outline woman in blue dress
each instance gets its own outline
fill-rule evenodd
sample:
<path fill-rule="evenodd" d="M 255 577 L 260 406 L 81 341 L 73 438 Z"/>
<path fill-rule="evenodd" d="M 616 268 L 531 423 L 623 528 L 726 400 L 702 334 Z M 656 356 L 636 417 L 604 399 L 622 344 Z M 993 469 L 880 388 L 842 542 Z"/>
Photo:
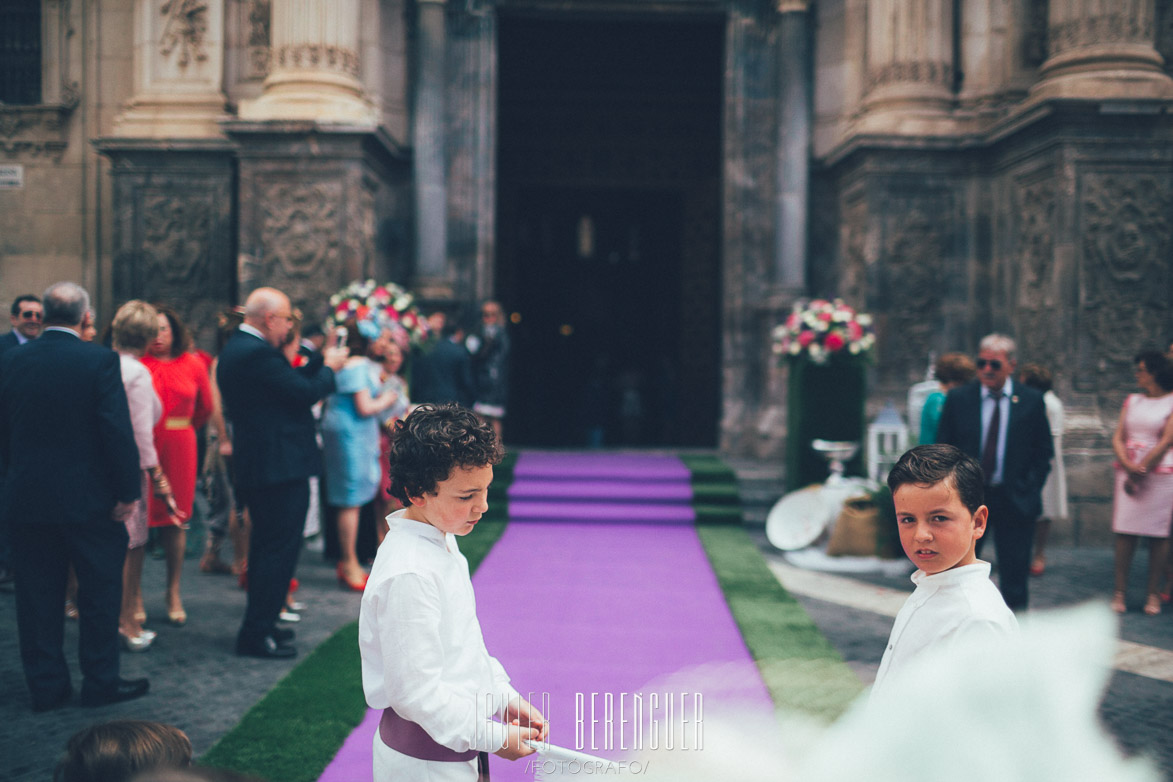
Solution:
<path fill-rule="evenodd" d="M 336 391 L 326 399 L 321 425 L 325 462 L 327 502 L 335 511 L 339 543 L 338 580 L 343 587 L 360 592 L 364 590 L 367 577 L 357 558 L 356 543 L 360 508 L 374 498 L 381 482 L 379 431 L 380 414 L 395 404 L 399 398 L 393 389 L 381 389 L 380 369 L 370 358 L 382 336 L 382 328 L 373 318 L 347 322 L 347 344 L 352 356 L 336 377 Z"/>

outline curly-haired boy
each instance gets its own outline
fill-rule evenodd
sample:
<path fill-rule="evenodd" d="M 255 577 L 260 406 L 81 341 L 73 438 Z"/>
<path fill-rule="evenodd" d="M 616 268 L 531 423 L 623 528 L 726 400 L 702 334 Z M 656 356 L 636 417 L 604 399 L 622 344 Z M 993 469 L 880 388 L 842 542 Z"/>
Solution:
<path fill-rule="evenodd" d="M 495 464 L 502 459 L 502 448 L 491 427 L 473 412 L 459 406 L 424 404 L 396 424 L 390 451 L 390 492 L 407 506 L 388 516 L 389 531 L 380 546 L 362 600 L 359 635 L 364 690 L 369 706 L 384 710 L 374 741 L 373 780 L 475 780 L 488 751 L 512 761 L 534 751 L 524 741 L 545 739 L 548 729 L 542 714 L 517 693 L 501 665 L 487 651 L 476 615 L 468 564 L 458 548 L 456 537 L 469 534 L 488 508 L 487 495 Z"/>

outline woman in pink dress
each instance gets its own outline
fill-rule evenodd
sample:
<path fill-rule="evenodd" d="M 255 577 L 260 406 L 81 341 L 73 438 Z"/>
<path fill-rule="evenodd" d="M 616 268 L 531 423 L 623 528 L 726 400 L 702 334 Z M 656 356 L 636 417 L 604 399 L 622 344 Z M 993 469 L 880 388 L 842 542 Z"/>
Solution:
<path fill-rule="evenodd" d="M 158 311 L 159 333 L 141 362 L 150 370 L 155 388 L 163 405 L 163 415 L 153 432 L 160 467 L 166 475 L 182 518 L 190 518 L 194 497 L 198 462 L 196 431 L 208 418 L 212 410 L 211 393 L 207 368 L 196 354 L 189 352 L 190 340 L 186 329 L 174 311 L 163 305 L 154 305 Z M 169 623 L 183 627 L 187 618 L 179 592 L 180 577 L 186 544 L 186 525 L 180 524 L 165 503 L 153 496 L 149 500 L 148 526 L 158 529 L 165 555 L 167 567 L 166 606 Z"/>
<path fill-rule="evenodd" d="M 1113 448 L 1116 455 L 1113 530 L 1116 534 L 1115 559 L 1115 590 L 1111 604 L 1114 611 L 1124 613 L 1126 609 L 1126 591 L 1130 566 L 1139 538 L 1150 538 L 1150 565 L 1144 614 L 1153 616 L 1161 612 L 1160 583 L 1173 517 L 1173 412 L 1173 364 L 1159 351 L 1144 351 L 1134 358 L 1137 383 L 1143 393 L 1129 395 L 1125 401 L 1113 439 Z"/>

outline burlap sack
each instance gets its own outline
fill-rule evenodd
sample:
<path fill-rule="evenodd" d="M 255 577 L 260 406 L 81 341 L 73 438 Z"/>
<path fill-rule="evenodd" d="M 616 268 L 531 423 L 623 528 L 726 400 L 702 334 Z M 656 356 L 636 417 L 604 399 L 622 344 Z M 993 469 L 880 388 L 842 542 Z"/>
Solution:
<path fill-rule="evenodd" d="M 847 499 L 836 521 L 827 548 L 828 556 L 877 556 L 883 558 L 900 557 L 898 542 L 893 537 L 894 531 L 881 527 L 889 521 L 881 511 L 874 497 L 867 495 Z"/>

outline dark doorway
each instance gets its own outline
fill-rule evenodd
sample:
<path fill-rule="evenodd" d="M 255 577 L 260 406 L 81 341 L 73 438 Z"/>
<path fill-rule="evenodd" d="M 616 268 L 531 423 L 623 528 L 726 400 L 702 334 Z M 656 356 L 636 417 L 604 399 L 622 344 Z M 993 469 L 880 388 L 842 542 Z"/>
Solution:
<path fill-rule="evenodd" d="M 723 23 L 713 17 L 660 20 L 516 16 L 503 12 L 500 23 L 497 292 L 514 316 L 511 393 L 506 438 L 513 444 L 554 446 L 715 446 L 719 403 L 719 327 L 720 123 Z"/>

